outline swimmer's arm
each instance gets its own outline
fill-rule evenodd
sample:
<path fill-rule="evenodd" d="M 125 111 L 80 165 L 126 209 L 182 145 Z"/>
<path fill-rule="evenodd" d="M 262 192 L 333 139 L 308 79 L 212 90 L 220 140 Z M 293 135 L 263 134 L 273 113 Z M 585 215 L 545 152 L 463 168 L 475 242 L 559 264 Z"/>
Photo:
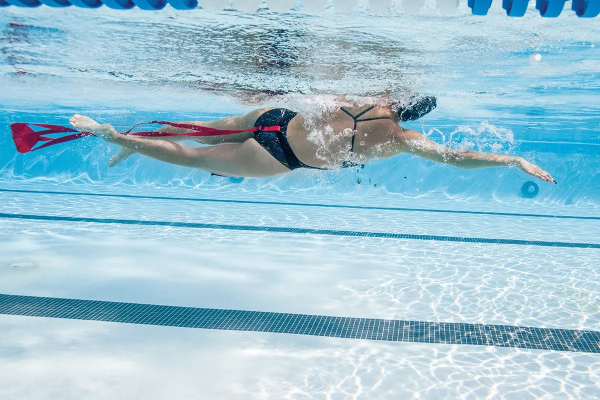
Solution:
<path fill-rule="evenodd" d="M 542 180 L 556 184 L 556 182 L 551 175 L 539 167 L 527 161 L 520 157 L 510 156 L 466 150 L 455 150 L 436 143 L 426 138 L 418 132 L 402 128 L 402 132 L 397 134 L 396 137 L 402 148 L 401 151 L 411 153 L 433 161 L 450 165 L 465 169 L 473 169 L 495 167 L 516 167 L 525 173 L 538 178 Z"/>

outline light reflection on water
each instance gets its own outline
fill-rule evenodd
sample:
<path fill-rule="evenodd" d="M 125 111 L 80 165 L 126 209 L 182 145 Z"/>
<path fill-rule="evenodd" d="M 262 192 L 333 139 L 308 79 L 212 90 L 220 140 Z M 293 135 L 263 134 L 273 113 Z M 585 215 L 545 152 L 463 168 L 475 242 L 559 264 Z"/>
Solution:
<path fill-rule="evenodd" d="M 322 94 L 326 93 L 363 95 L 410 89 L 477 99 L 479 103 L 500 102 L 507 97 L 533 106 L 532 91 L 538 91 L 537 96 L 597 96 L 598 80 L 594 78 L 600 59 L 592 46 L 599 44 L 600 30 L 590 20 L 566 18 L 546 20 L 540 18 L 514 19 L 495 14 L 484 19 L 467 16 L 445 18 L 432 16 L 366 17 L 360 14 L 288 14 L 191 11 L 179 12 L 169 9 L 155 14 L 133 10 L 124 13 L 106 9 L 22 10 L 13 7 L 4 10 L 0 18 L 3 33 L 0 38 L 3 57 L 2 68 L 5 74 L 14 72 L 84 79 L 145 82 L 152 85 L 181 84 L 208 90 L 222 90 L 230 94 L 241 92 Z M 544 55 L 540 61 L 530 61 L 533 54 Z"/>

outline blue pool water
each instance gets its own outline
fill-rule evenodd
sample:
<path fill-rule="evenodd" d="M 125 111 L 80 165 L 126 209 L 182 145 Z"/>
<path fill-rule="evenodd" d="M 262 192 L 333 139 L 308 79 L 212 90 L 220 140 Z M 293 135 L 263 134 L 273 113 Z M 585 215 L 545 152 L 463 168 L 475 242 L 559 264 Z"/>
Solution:
<path fill-rule="evenodd" d="M 598 398 L 600 394 L 600 82 L 599 24 L 567 14 L 550 21 L 530 11 L 523 19 L 507 19 L 497 3 L 486 17 L 473 17 L 462 2 L 456 16 L 441 16 L 430 2 L 419 15 L 367 15 L 360 7 L 351 13 L 258 13 L 164 10 L 160 12 L 7 7 L 0 12 L 0 398 L 7 398 L 351 398 Z M 522 186 L 533 179 L 513 169 L 461 170 L 405 155 L 368 164 L 364 169 L 317 172 L 300 169 L 284 176 L 233 183 L 228 179 L 135 156 L 113 169 L 106 166 L 115 148 L 92 137 L 28 154 L 16 154 L 8 126 L 15 121 L 64 124 L 72 113 L 87 114 L 122 130 L 151 119 L 209 120 L 272 105 L 313 112 L 332 104 L 334 94 L 362 96 L 416 90 L 438 96 L 438 108 L 421 121 L 406 124 L 449 146 L 522 156 L 549 171 L 559 181 L 557 187 L 538 180 L 539 192 L 532 198 L 523 195 Z M 265 99 L 264 91 L 282 93 Z"/>

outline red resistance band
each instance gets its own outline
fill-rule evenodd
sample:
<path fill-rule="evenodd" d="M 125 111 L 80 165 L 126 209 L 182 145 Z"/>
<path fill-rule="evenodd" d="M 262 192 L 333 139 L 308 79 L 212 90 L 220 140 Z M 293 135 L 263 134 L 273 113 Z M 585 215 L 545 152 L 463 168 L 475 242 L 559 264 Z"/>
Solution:
<path fill-rule="evenodd" d="M 10 126 L 15 145 L 19 153 L 26 153 L 53 145 L 74 140 L 87 136 L 93 136 L 93 133 L 56 125 L 25 123 L 15 123 Z M 152 121 L 138 124 L 122 134 L 127 135 L 146 137 L 160 137 L 183 136 L 199 137 L 202 136 L 216 136 L 227 135 L 245 132 L 281 132 L 281 126 L 254 127 L 244 130 L 226 130 L 190 124 L 176 123 L 165 121 Z M 151 124 L 167 125 L 177 128 L 190 130 L 193 132 L 181 133 L 175 133 L 155 131 L 137 132 L 132 132 L 132 130 L 141 125 L 148 125 Z M 71 133 L 71 134 L 55 137 L 49 137 L 45 135 Z M 45 130 L 35 129 L 32 127 L 43 128 Z M 41 142 L 45 142 L 37 147 L 35 146 Z"/>

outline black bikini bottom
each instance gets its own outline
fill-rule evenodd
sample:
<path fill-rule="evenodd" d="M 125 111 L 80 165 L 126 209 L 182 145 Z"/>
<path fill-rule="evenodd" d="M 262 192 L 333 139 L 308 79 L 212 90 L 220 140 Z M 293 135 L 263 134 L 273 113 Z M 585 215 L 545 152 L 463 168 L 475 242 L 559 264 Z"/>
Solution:
<path fill-rule="evenodd" d="M 297 113 L 287 109 L 280 108 L 270 110 L 264 113 L 256 120 L 255 127 L 260 127 L 281 126 L 281 132 L 270 132 L 258 131 L 254 133 L 254 139 L 276 159 L 282 164 L 291 170 L 301 168 L 322 169 L 306 165 L 298 159 L 290 147 L 287 137 L 287 127 L 289 123 L 297 114 Z"/>

